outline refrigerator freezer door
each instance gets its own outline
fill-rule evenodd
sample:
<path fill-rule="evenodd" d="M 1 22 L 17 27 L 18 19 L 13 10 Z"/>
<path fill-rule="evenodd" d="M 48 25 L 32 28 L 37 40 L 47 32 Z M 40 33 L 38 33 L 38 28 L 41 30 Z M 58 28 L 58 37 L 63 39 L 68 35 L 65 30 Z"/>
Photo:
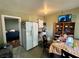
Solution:
<path fill-rule="evenodd" d="M 26 31 L 32 31 L 32 22 L 26 22 Z"/>
<path fill-rule="evenodd" d="M 32 30 L 33 38 L 33 47 L 37 46 L 38 44 L 38 23 L 33 23 L 33 32 Z"/>
<path fill-rule="evenodd" d="M 31 32 L 26 32 L 26 50 L 28 50 L 32 48 L 33 47 L 32 44 L 33 46 L 32 41 L 32 37 Z"/>
<path fill-rule="evenodd" d="M 32 22 L 26 22 L 26 50 L 28 50 L 32 48 L 33 47 L 32 44 L 33 46 L 32 39 Z"/>

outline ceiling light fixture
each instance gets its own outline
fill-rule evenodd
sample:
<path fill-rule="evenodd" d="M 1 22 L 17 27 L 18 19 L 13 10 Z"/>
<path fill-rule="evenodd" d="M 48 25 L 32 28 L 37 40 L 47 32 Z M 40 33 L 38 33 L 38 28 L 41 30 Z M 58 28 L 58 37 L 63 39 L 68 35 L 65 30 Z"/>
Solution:
<path fill-rule="evenodd" d="M 46 2 L 44 2 L 44 6 L 43 9 L 40 10 L 40 12 L 45 14 L 45 15 L 49 13 L 51 11 L 48 7 Z"/>
<path fill-rule="evenodd" d="M 47 14 L 48 12 L 49 11 L 46 3 L 44 3 L 44 11 L 43 9 L 44 14 Z"/>

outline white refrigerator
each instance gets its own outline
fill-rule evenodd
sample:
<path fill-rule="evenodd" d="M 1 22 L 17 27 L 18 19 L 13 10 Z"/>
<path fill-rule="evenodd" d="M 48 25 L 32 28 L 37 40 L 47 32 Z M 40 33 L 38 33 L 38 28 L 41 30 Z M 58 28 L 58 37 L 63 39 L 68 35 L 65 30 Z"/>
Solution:
<path fill-rule="evenodd" d="M 32 49 L 32 48 L 37 46 L 38 44 L 38 23 L 34 22 L 24 22 L 26 23 L 22 23 L 22 43 L 23 47 L 27 50 Z"/>

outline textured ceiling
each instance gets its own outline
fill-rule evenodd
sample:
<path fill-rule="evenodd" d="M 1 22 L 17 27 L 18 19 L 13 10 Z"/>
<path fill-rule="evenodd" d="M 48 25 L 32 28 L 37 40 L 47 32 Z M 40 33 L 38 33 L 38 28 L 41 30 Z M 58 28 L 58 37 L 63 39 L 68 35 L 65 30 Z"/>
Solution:
<path fill-rule="evenodd" d="M 40 15 L 44 15 L 45 5 L 46 7 L 47 14 L 55 12 L 61 10 L 69 9 L 77 7 L 79 7 L 79 0 L 0 0 L 0 9 L 5 10 L 6 10 L 14 12 L 20 12 L 28 14 L 35 14 Z"/>

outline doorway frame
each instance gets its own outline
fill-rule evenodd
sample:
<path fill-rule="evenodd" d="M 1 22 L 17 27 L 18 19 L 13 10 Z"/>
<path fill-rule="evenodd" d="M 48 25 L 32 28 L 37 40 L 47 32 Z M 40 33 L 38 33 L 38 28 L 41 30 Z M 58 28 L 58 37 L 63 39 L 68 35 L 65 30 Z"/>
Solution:
<path fill-rule="evenodd" d="M 19 29 L 19 36 L 20 40 L 19 38 L 20 42 L 20 45 L 22 45 L 21 32 L 21 17 L 12 16 L 6 15 L 1 15 L 2 26 L 3 36 L 3 40 L 5 44 L 7 44 L 6 35 L 6 31 L 5 27 L 6 29 L 5 24 L 5 18 L 9 17 L 8 18 L 18 19 L 18 20 L 19 24 L 18 22 L 19 27 L 18 25 Z"/>

